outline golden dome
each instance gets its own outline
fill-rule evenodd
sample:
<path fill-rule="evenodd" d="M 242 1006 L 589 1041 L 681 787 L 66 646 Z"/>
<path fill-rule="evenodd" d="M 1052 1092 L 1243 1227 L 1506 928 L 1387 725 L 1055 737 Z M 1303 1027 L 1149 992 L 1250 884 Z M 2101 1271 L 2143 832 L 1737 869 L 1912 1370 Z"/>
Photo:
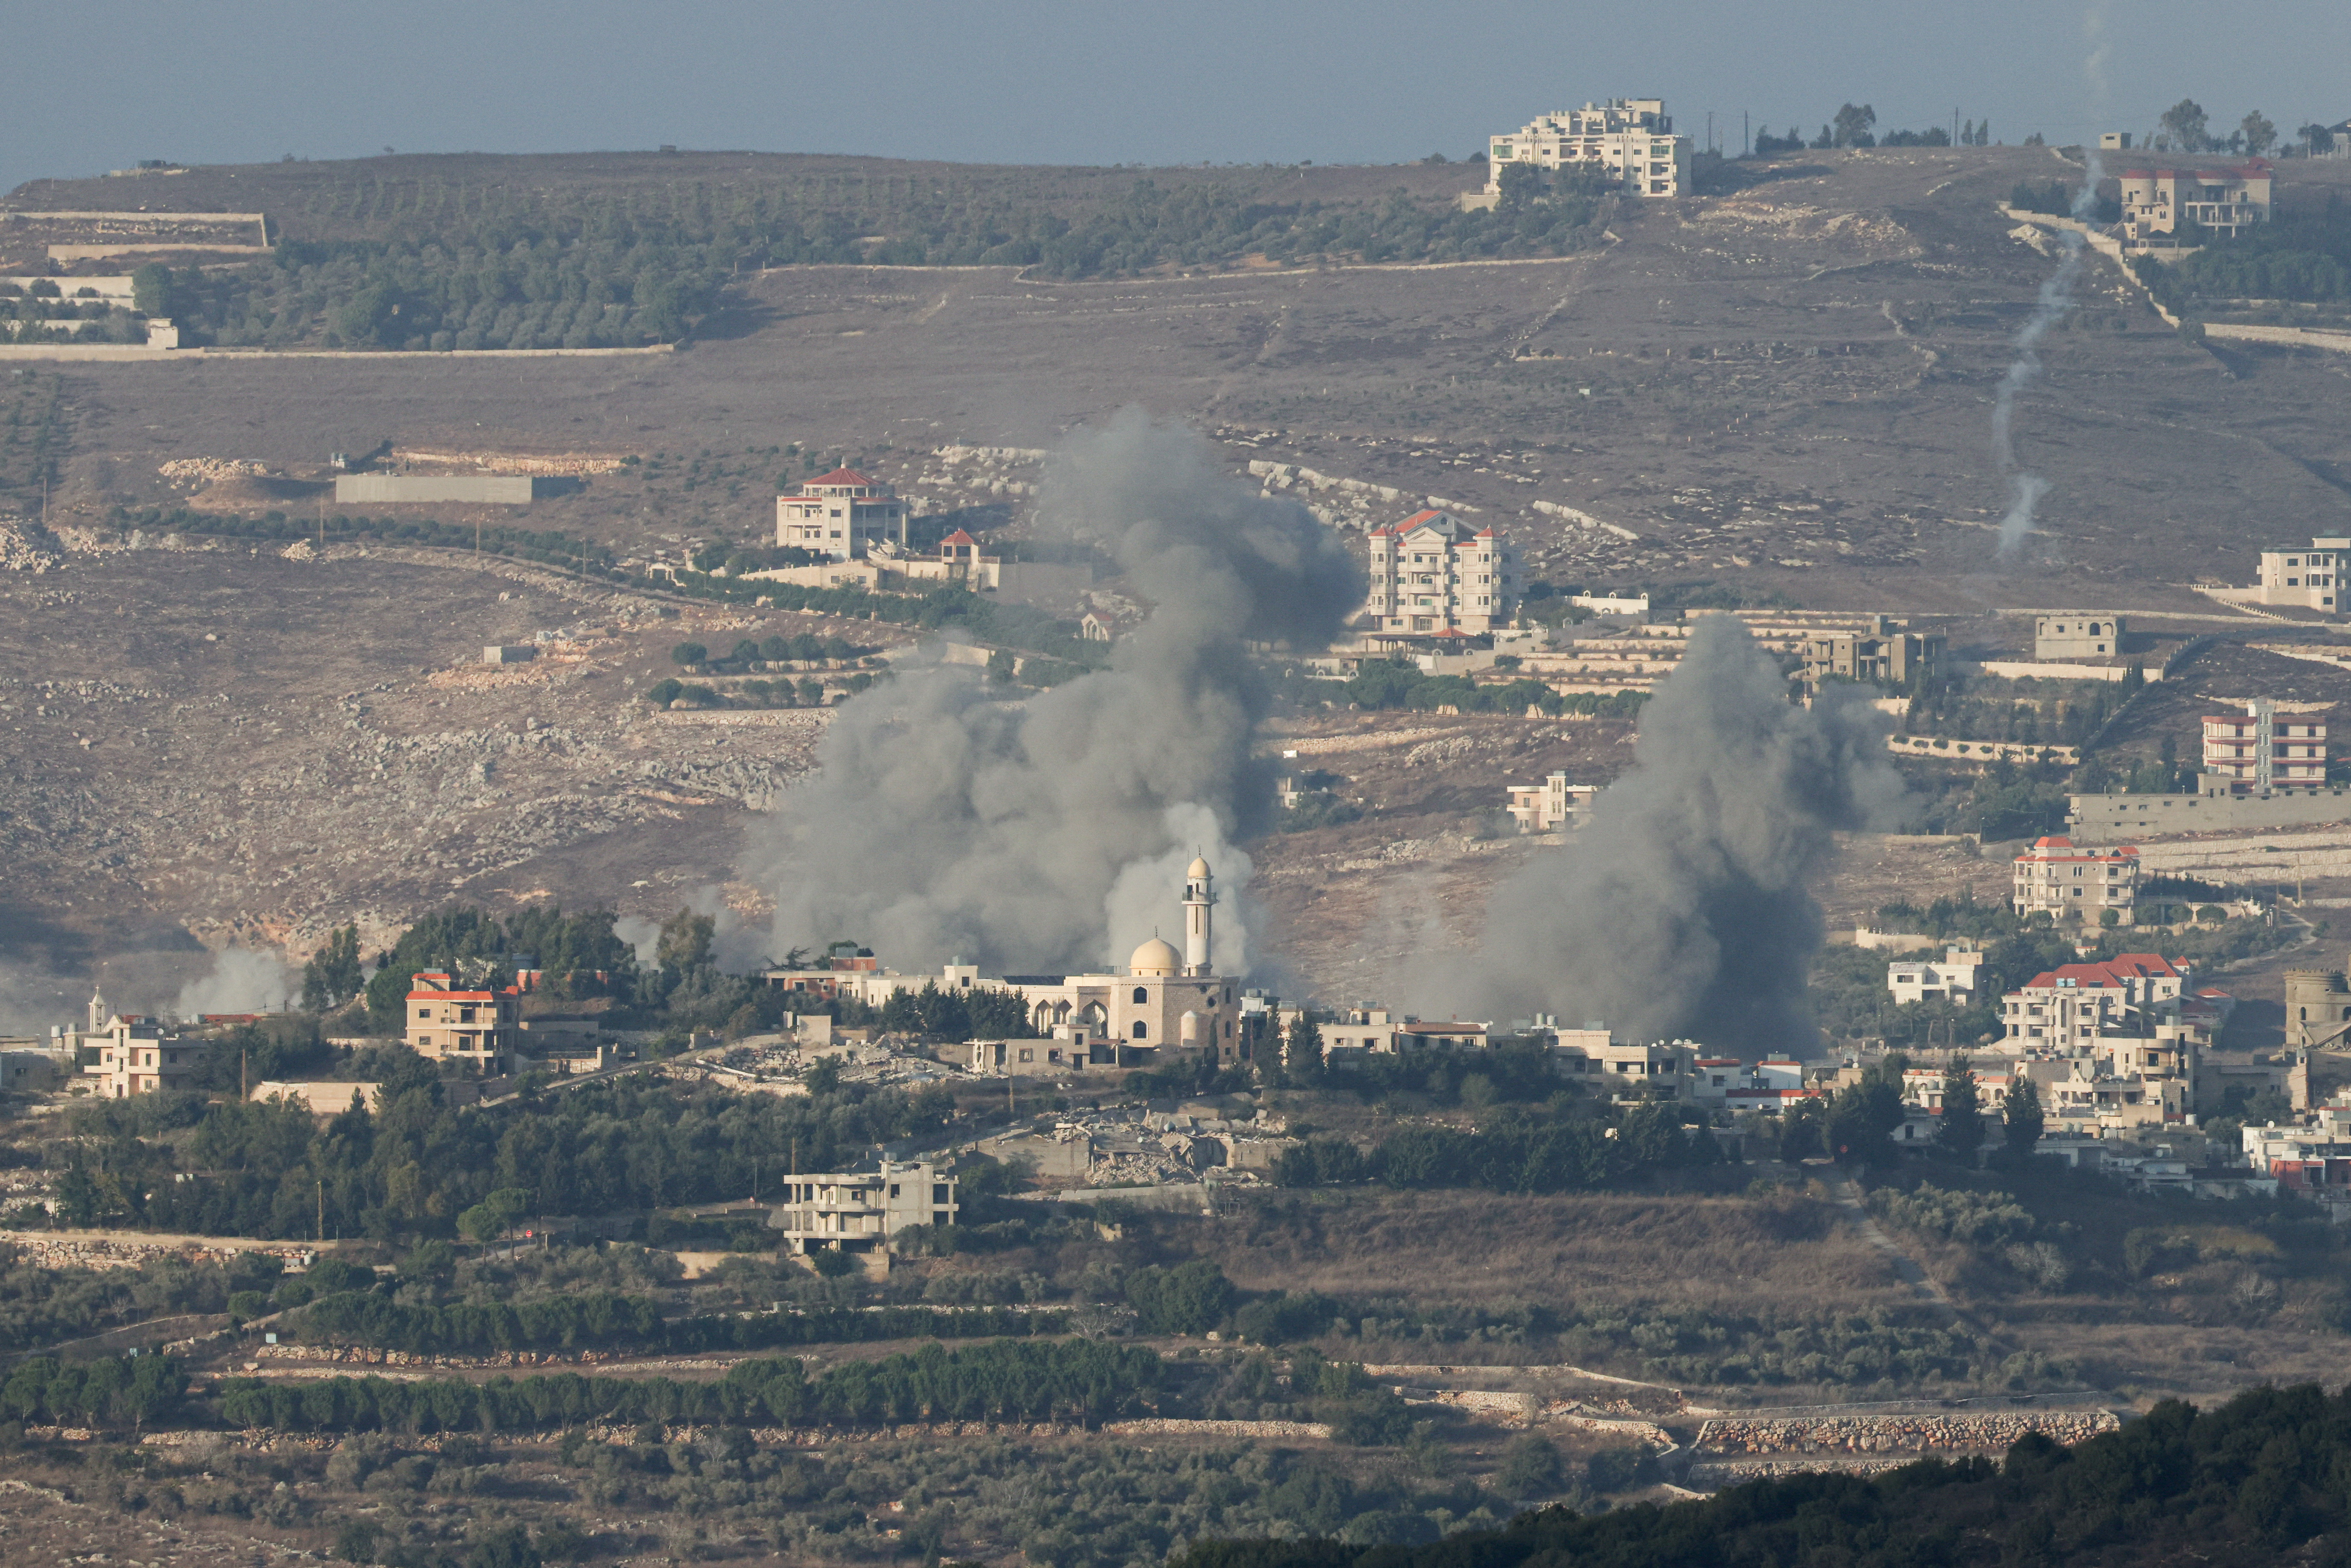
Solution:
<path fill-rule="evenodd" d="M 1140 977 L 1172 977 L 1180 966 L 1181 958 L 1176 949 L 1164 939 L 1155 936 L 1137 947 L 1131 956 L 1129 967 L 1131 975 Z"/>

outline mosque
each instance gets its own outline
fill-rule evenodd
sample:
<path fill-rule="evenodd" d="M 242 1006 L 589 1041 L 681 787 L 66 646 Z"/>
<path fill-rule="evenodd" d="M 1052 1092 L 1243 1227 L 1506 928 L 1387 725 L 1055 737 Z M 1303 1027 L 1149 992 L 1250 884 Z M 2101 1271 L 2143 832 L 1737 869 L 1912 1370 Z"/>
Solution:
<path fill-rule="evenodd" d="M 1071 1067 L 1133 1065 L 1176 1052 L 1213 1052 L 1221 1061 L 1238 1060 L 1239 1004 L 1237 980 L 1214 974 L 1211 957 L 1215 895 L 1212 871 L 1204 856 L 1196 856 L 1186 869 L 1182 910 L 1186 943 L 1182 951 L 1156 934 L 1135 949 L 1123 970 L 1088 974 L 1021 974 L 984 980 L 977 966 L 949 964 L 936 976 L 884 971 L 870 955 L 829 958 L 814 968 L 767 971 L 765 983 L 822 997 L 852 996 L 877 1009 L 893 994 L 935 982 L 944 989 L 984 988 L 1009 990 L 1020 996 L 1055 1065 Z"/>
<path fill-rule="evenodd" d="M 1023 997 L 1038 1036 L 1095 1046 L 1089 1056 L 1108 1063 L 1118 1047 L 1215 1052 L 1221 1061 L 1237 1058 L 1238 1006 L 1235 980 L 1214 974 L 1210 958 L 1214 904 L 1213 876 L 1205 857 L 1196 857 L 1186 869 L 1183 904 L 1186 943 L 1183 953 L 1156 934 L 1134 950 L 1123 973 L 1081 975 L 1006 975 L 1000 984 Z"/>

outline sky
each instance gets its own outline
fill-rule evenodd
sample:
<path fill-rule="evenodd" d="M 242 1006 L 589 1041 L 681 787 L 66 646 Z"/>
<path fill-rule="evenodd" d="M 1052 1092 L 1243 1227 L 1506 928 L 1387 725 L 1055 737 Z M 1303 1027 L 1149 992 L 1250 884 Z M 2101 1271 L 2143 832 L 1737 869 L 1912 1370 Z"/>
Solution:
<path fill-rule="evenodd" d="M 0 57 L 0 191 L 37 176 L 88 175 L 150 158 L 214 163 L 413 152 L 681 148 L 856 153 L 988 163 L 1402 162 L 1439 151 L 1458 159 L 1541 112 L 1614 96 L 1664 97 L 1681 131 L 1737 147 L 1742 119 L 1813 132 L 1845 100 L 1872 104 L 1881 130 L 1989 118 L 1995 140 L 2074 141 L 2106 129 L 2150 130 L 2164 107 L 2193 96 L 2221 129 L 2258 108 L 2282 129 L 2351 116 L 2351 7 L 2339 0 L 2251 0 L 2223 7 L 2184 0 L 1697 0 L 1617 8 L 1523 3 L 1167 0 L 1148 6 L 1043 0 L 898 4 L 450 0 L 277 1 L 78 0 L 16 14 Z"/>

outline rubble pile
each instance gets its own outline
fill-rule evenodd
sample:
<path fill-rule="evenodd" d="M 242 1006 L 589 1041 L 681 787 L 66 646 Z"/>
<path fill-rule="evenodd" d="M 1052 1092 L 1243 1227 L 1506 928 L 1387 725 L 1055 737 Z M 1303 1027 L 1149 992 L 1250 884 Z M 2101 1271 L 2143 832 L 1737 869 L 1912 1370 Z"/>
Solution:
<path fill-rule="evenodd" d="M 159 465 L 158 472 L 163 478 L 193 490 L 215 483 L 243 477 L 262 476 L 268 473 L 267 465 L 258 461 L 222 459 L 210 457 L 171 459 Z"/>
<path fill-rule="evenodd" d="M 2117 1428 L 2119 1422 L 2110 1411 L 2097 1410 L 1802 1418 L 1720 1418 L 1706 1421 L 1695 1446 L 1711 1453 L 1755 1455 L 1845 1451 L 1857 1453 L 1943 1450 L 2003 1450 L 2028 1433 L 2035 1431 L 2068 1446 Z"/>
<path fill-rule="evenodd" d="M 44 573 L 62 563 L 62 553 L 56 541 L 34 522 L 14 515 L 0 515 L 0 570 Z"/>

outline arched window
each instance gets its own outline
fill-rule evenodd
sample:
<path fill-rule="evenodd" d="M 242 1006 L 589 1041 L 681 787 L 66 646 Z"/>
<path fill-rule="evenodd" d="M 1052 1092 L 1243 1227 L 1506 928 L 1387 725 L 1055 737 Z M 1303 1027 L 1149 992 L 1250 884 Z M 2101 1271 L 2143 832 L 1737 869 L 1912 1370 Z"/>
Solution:
<path fill-rule="evenodd" d="M 1144 1040 L 1147 1038 L 1147 1026 L 1144 1020 L 1135 1019 L 1133 1025 L 1133 1037 L 1137 1040 Z"/>
<path fill-rule="evenodd" d="M 1133 998 L 1134 1003 L 1140 1005 L 1147 1004 L 1149 998 L 1147 988 L 1139 986 L 1134 988 Z"/>

